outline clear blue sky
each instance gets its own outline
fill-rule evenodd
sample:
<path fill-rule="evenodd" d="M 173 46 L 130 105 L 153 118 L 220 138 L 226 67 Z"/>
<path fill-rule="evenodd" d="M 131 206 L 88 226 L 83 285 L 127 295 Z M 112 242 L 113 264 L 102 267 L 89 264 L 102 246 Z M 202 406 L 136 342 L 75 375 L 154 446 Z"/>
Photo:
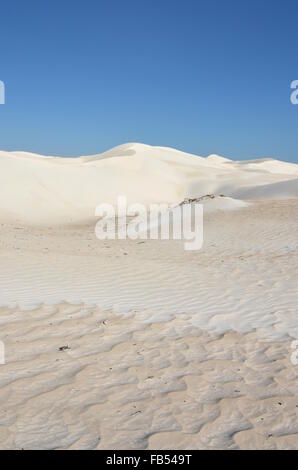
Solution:
<path fill-rule="evenodd" d="M 37 0 L 6 0 L 1 2 L 0 51 L 0 79 L 6 83 L 6 104 L 0 107 L 0 149 L 12 150 L 19 149 L 48 154 L 74 155 L 95 153 L 121 143 L 134 141 L 174 147 L 203 155 L 217 153 L 239 159 L 268 156 L 298 162 L 298 107 L 290 103 L 290 83 L 298 77 L 298 1 L 294 0 L 62 0 L 41 1 Z"/>

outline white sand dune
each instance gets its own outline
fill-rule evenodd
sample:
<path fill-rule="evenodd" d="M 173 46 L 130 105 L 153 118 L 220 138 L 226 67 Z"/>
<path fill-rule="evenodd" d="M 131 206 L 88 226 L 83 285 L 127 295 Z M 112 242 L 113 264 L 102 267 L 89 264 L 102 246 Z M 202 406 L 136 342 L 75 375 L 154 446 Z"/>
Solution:
<path fill-rule="evenodd" d="M 126 195 L 128 202 L 151 203 L 178 203 L 189 197 L 200 197 L 210 193 L 218 195 L 223 194 L 230 197 L 237 197 L 242 194 L 250 198 L 259 193 L 264 197 L 274 197 L 275 191 L 278 196 L 281 192 L 288 197 L 297 197 L 297 189 L 298 165 L 269 159 L 240 162 L 235 162 L 215 155 L 205 158 L 188 154 L 169 148 L 156 147 L 140 144 L 125 144 L 102 154 L 84 157 L 70 158 L 47 157 L 25 152 L 0 152 L 0 218 L 12 221 L 22 221 L 27 223 L 44 224 L 82 222 L 93 220 L 95 208 L 99 203 L 111 203 L 116 205 L 118 195 Z M 255 188 L 260 188 L 257 194 Z"/>
<path fill-rule="evenodd" d="M 291 362 L 291 341 L 298 338 L 297 306 L 298 224 L 298 165 L 268 159 L 237 162 L 215 155 L 204 158 L 169 149 L 128 143 L 99 155 L 74 158 L 45 157 L 23 152 L 0 152 L 0 339 L 5 345 L 6 365 L 0 365 L 0 449 L 298 449 L 298 367 Z M 156 202 L 180 203 L 189 198 L 199 198 L 205 207 L 203 249 L 191 252 L 185 251 L 182 240 L 98 240 L 95 236 L 95 206 L 103 202 L 116 203 L 118 195 L 126 195 L 129 202 L 151 203 Z"/>
<path fill-rule="evenodd" d="M 246 199 L 283 199 L 298 198 L 298 178 L 294 179 L 263 185 L 256 187 L 243 188 L 233 193 L 233 197 L 238 197 Z"/>

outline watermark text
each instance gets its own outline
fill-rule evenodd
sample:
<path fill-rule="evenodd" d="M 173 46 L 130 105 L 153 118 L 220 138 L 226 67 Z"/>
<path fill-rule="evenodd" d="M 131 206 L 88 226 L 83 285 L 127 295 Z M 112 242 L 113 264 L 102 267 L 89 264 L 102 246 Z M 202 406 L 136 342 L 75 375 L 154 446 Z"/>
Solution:
<path fill-rule="evenodd" d="M 0 365 L 4 365 L 5 363 L 5 347 L 4 342 L 0 340 Z"/>
<path fill-rule="evenodd" d="M 5 103 L 5 86 L 4 82 L 0 80 L 0 105 L 4 105 Z"/>
<path fill-rule="evenodd" d="M 298 105 L 298 80 L 294 80 L 291 84 L 291 89 L 294 90 L 291 94 L 291 103 L 294 105 Z"/>
<path fill-rule="evenodd" d="M 108 203 L 104 203 L 97 206 L 95 215 L 101 219 L 97 222 L 95 230 L 96 236 L 99 240 L 123 240 L 127 239 L 136 240 L 140 239 L 143 240 L 149 239 L 156 240 L 184 240 L 184 250 L 200 250 L 203 244 L 203 205 L 198 203 L 191 204 L 187 203 L 173 205 L 163 204 L 152 204 L 148 207 L 140 203 L 134 203 L 128 204 L 126 196 L 119 196 L 117 202 L 116 206 Z"/>

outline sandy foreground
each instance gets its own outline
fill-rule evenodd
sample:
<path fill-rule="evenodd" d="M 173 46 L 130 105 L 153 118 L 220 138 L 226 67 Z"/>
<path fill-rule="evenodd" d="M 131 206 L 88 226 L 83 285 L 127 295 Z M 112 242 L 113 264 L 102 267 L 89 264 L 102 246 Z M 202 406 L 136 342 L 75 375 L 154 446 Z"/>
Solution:
<path fill-rule="evenodd" d="M 238 211 L 216 211 L 205 216 L 205 240 L 203 249 L 197 252 L 185 252 L 181 241 L 98 241 L 94 234 L 94 224 L 45 227 L 1 224 L 0 253 L 0 338 L 5 344 L 6 364 L 0 366 L 0 449 L 298 449 L 298 366 L 291 362 L 291 342 L 298 337 L 297 305 L 298 227 L 297 221 L 298 199 L 257 201 Z"/>

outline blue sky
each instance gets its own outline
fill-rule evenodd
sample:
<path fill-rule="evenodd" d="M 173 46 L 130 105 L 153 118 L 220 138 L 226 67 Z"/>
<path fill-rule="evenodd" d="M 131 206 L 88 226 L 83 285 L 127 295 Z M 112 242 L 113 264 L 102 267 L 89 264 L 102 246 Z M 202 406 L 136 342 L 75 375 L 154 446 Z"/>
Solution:
<path fill-rule="evenodd" d="M 238 159 L 271 156 L 281 159 L 298 162 L 298 107 L 290 103 L 290 83 L 298 78 L 298 37 L 297 30 L 298 0 L 93 0 L 1 1 L 0 56 L 0 79 L 6 83 L 6 104 L 0 106 L 0 149 L 11 150 L 19 149 L 48 154 L 74 155 L 96 153 L 121 143 L 134 141 L 174 147 L 203 155 L 216 153 Z"/>

